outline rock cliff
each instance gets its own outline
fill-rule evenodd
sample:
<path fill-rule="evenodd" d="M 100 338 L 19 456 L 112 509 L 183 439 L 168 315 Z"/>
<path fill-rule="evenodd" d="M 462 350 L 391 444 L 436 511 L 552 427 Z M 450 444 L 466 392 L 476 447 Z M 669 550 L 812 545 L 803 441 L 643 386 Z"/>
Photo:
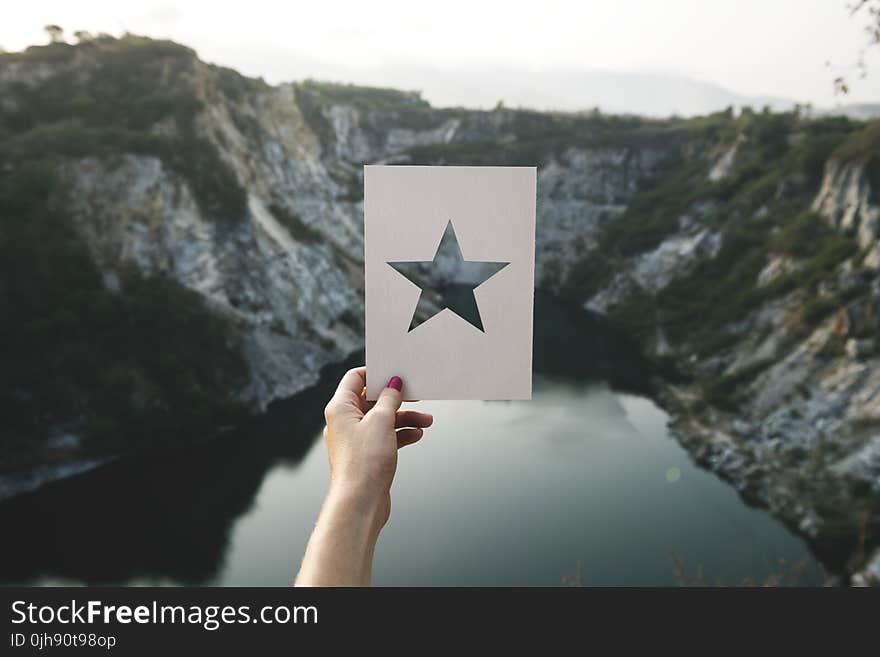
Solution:
<path fill-rule="evenodd" d="M 675 433 L 697 459 L 810 538 L 837 571 L 862 584 L 876 581 L 880 530 L 880 141 L 878 124 L 748 111 L 666 122 L 604 115 L 431 108 L 414 93 L 307 82 L 272 86 L 205 63 L 183 46 L 131 36 L 119 39 L 101 37 L 76 46 L 60 44 L 0 55 L 0 210 L 4 253 L 20 255 L 5 271 L 3 342 L 17 364 L 18 379 L 5 381 L 1 401 L 14 417 L 4 470 L 118 453 L 123 446 L 104 437 L 140 418 L 198 407 L 190 430 L 203 433 L 225 416 L 216 402 L 258 409 L 313 385 L 323 367 L 362 349 L 362 164 L 377 163 L 539 165 L 536 284 L 604 316 L 638 338 L 657 365 L 657 394 L 673 415 Z M 61 380 L 104 347 L 83 336 L 80 358 L 55 352 L 67 320 L 52 307 L 52 330 L 44 335 L 34 328 L 49 310 L 26 299 L 53 296 L 115 337 L 136 330 L 119 317 L 148 317 L 152 333 L 129 338 L 153 346 L 141 358 L 109 349 L 106 368 L 86 385 L 72 375 L 66 388 L 27 379 L 37 365 L 25 350 L 50 349 Z M 186 355 L 197 348 L 209 350 L 189 367 L 155 364 L 163 348 Z M 116 424 L 102 429 L 99 421 L 112 404 Z M 162 317 L 164 307 L 182 308 L 180 319 Z M 75 285 L 65 272 L 92 272 Z M 35 263 L 40 277 L 18 277 Z"/>

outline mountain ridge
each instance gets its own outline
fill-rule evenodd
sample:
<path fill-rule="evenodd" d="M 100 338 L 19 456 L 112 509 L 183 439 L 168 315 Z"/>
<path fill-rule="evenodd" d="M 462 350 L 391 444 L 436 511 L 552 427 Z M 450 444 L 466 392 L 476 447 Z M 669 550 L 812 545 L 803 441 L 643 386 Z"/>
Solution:
<path fill-rule="evenodd" d="M 473 109 L 493 109 L 500 101 L 504 106 L 548 112 L 583 112 L 597 108 L 606 113 L 636 114 L 656 118 L 679 116 L 688 117 L 720 111 L 728 107 L 740 108 L 748 106 L 759 110 L 766 106 L 776 111 L 789 111 L 799 104 L 804 108 L 811 104 L 796 98 L 734 91 L 724 85 L 674 71 L 552 67 L 539 70 L 498 66 L 481 66 L 464 68 L 406 65 L 395 62 L 372 68 L 339 65 L 282 50 L 254 48 L 248 50 L 244 67 L 253 75 L 265 75 L 275 83 L 317 79 L 337 84 L 418 90 L 426 100 L 436 107 L 465 107 Z M 861 102 L 833 107 L 813 106 L 817 114 L 841 114 L 864 120 L 880 117 L 877 104 Z"/>
<path fill-rule="evenodd" d="M 208 432 L 313 384 L 324 365 L 340 361 L 362 347 L 362 164 L 371 163 L 539 165 L 537 285 L 605 317 L 638 339 L 658 367 L 657 394 L 673 415 L 676 436 L 702 464 L 726 478 L 748 499 L 765 506 L 804 535 L 846 583 L 872 583 L 877 576 L 880 386 L 878 375 L 880 123 L 749 110 L 685 119 L 656 120 L 591 112 L 570 115 L 498 108 L 490 111 L 432 107 L 415 93 L 308 81 L 273 86 L 197 60 L 193 51 L 176 44 L 132 36 L 0 54 L 0 196 L 4 362 L 11 363 L 0 396 L 11 425 L 4 446 L 4 469 L 153 449 L 149 436 L 165 435 L 170 445 Z"/>

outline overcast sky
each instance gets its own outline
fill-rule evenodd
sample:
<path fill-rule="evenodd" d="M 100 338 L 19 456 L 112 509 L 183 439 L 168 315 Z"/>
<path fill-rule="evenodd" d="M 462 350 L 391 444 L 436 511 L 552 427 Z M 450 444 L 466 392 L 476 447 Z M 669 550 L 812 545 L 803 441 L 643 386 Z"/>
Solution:
<path fill-rule="evenodd" d="M 447 73 L 503 68 L 534 73 L 587 70 L 673 73 L 717 84 L 743 95 L 784 97 L 828 107 L 841 101 L 832 95 L 832 79 L 842 72 L 851 78 L 852 92 L 845 102 L 880 102 L 880 48 L 867 59 L 873 75 L 859 81 L 853 66 L 866 40 L 863 17 L 851 18 L 845 0 L 584 0 L 569 2 L 550 0 L 517 1 L 443 0 L 435 2 L 364 0 L 357 2 L 239 0 L 231 4 L 212 0 L 122 2 L 106 0 L 35 0 L 19 3 L 0 20 L 0 46 L 12 51 L 47 40 L 41 27 L 55 22 L 70 32 L 80 29 L 118 34 L 124 30 L 173 39 L 195 48 L 203 58 L 274 82 L 311 77 L 391 84 L 401 77 L 394 72 L 407 68 L 439 69 Z"/>

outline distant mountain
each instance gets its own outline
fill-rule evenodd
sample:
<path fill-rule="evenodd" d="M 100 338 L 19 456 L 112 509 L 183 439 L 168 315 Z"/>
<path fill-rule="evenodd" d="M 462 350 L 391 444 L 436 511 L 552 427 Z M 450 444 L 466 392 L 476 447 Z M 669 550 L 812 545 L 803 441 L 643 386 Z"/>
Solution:
<path fill-rule="evenodd" d="M 766 507 L 805 537 L 842 582 L 880 584 L 880 151 L 880 122 L 817 119 L 792 113 L 722 112 L 696 119 L 655 120 L 597 112 L 566 114 L 507 109 L 437 109 L 414 93 L 311 81 L 274 86 L 201 61 L 185 46 L 130 35 L 0 54 L 0 480 L 0 497 L 23 490 L 22 477 L 66 476 L 101 459 L 188 445 L 316 382 L 324 366 L 341 362 L 363 347 L 363 163 L 538 165 L 535 286 L 591 311 L 637 342 L 658 369 L 653 384 L 671 419 L 671 431 L 698 462 L 730 481 L 749 502 Z M 559 105 L 654 114 L 700 112 L 746 101 L 717 87 L 671 77 L 606 74 L 499 74 L 492 80 L 424 75 L 426 94 L 445 105 L 482 92 L 485 104 Z"/>
<path fill-rule="evenodd" d="M 605 113 L 632 114 L 658 118 L 673 116 L 688 117 L 747 106 L 759 109 L 767 106 L 776 111 L 791 110 L 800 100 L 795 98 L 743 94 L 714 83 L 671 72 L 651 71 L 618 71 L 589 68 L 527 70 L 504 67 L 461 67 L 439 68 L 395 62 L 372 66 L 347 65 L 323 60 L 298 52 L 267 46 L 246 49 L 236 55 L 237 68 L 252 75 L 261 75 L 274 82 L 285 82 L 309 78 L 346 84 L 402 89 L 419 90 L 423 98 L 436 107 L 466 107 L 476 109 L 492 109 L 501 101 L 507 107 L 551 111 L 580 112 L 598 107 Z M 844 114 L 858 120 L 880 117 L 880 107 L 874 103 L 814 109 L 816 115 Z"/>
<path fill-rule="evenodd" d="M 506 106 L 544 110 L 581 111 L 599 107 L 603 112 L 657 117 L 702 115 L 732 107 L 751 106 L 757 108 L 768 106 L 777 111 L 790 109 L 796 104 L 795 100 L 778 97 L 754 97 L 741 95 L 715 84 L 673 74 L 642 72 L 621 72 L 594 70 L 574 70 L 530 71 L 495 69 L 441 71 L 429 69 L 413 68 L 397 71 L 383 71 L 381 82 L 393 87 L 421 89 L 424 98 L 436 106 L 460 106 L 492 108 L 500 101 Z M 351 76 L 359 83 L 380 82 L 364 71 Z"/>
<path fill-rule="evenodd" d="M 593 70 L 526 71 L 509 69 L 445 70 L 414 67 L 405 69 L 361 70 L 336 70 L 327 78 L 346 83 L 386 86 L 402 89 L 418 89 L 423 98 L 436 107 L 463 107 L 489 109 L 496 107 L 500 101 L 506 107 L 550 111 L 580 112 L 598 107 L 604 113 L 636 115 L 659 118 L 674 116 L 689 117 L 709 114 L 731 107 L 737 110 L 747 106 L 758 110 L 768 106 L 775 111 L 789 111 L 799 104 L 797 100 L 783 97 L 742 95 L 716 84 L 674 74 L 643 72 L 620 72 Z M 860 103 L 813 109 L 813 116 L 833 116 L 842 115 L 855 120 L 868 120 L 880 118 L 880 103 Z"/>
<path fill-rule="evenodd" d="M 843 116 L 855 120 L 872 120 L 880 117 L 880 103 L 856 103 L 852 104 L 843 105 L 833 108 L 818 109 L 815 113 L 818 116 Z"/>

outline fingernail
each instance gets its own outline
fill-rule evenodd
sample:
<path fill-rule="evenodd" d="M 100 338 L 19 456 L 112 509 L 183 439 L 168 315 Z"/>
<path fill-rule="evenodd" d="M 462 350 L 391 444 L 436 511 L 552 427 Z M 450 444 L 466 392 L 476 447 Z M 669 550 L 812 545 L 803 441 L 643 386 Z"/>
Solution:
<path fill-rule="evenodd" d="M 401 378 L 397 376 L 392 376 L 389 380 L 386 386 L 388 388 L 392 388 L 401 392 L 403 383 Z"/>

